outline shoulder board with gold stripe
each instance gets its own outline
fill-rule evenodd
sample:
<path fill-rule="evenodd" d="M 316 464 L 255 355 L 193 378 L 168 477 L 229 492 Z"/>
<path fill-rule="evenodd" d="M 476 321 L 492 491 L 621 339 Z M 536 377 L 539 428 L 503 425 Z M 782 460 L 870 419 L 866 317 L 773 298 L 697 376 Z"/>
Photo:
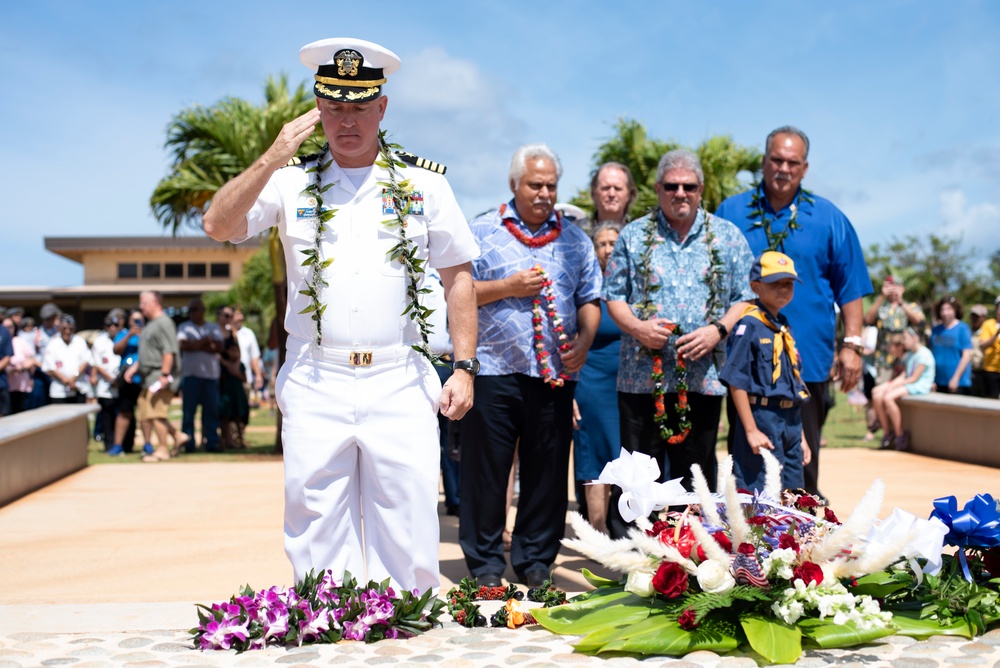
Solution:
<path fill-rule="evenodd" d="M 395 153 L 402 161 L 415 166 L 420 167 L 439 174 L 445 174 L 446 170 L 446 166 L 426 159 L 407 152 L 400 151 Z"/>
<path fill-rule="evenodd" d="M 302 156 L 296 156 L 292 158 L 286 163 L 285 167 L 296 166 L 309 162 L 318 160 L 322 154 L 320 153 L 311 154 Z"/>

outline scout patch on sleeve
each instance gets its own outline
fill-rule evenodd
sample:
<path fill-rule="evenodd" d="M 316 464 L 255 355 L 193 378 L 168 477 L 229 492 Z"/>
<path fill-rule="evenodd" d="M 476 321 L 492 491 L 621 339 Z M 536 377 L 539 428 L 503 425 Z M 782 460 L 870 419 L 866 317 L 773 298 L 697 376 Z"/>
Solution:
<path fill-rule="evenodd" d="M 746 325 L 744 324 L 740 324 L 734 333 L 735 336 L 740 336 L 744 334 L 746 330 Z"/>

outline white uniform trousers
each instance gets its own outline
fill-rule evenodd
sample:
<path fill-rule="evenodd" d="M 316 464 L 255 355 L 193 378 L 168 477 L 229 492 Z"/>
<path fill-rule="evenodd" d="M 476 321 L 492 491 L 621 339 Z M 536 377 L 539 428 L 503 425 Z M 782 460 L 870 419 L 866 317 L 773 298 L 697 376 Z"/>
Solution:
<path fill-rule="evenodd" d="M 287 358 L 276 379 L 277 400 L 282 412 L 285 489 L 285 548 L 298 582 L 311 570 L 331 569 L 337 579 L 347 570 L 362 584 L 390 578 L 393 586 L 408 590 L 437 590 L 439 583 L 439 525 L 437 511 L 439 467 L 438 405 L 442 385 L 431 363 L 407 345 L 374 351 L 372 366 L 349 366 L 349 351 L 321 347 L 289 337 Z"/>

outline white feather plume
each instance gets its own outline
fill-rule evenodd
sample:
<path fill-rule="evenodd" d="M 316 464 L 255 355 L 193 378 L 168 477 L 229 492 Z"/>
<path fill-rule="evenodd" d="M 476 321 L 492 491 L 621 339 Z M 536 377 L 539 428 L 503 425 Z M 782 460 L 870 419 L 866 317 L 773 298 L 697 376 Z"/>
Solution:
<path fill-rule="evenodd" d="M 765 478 L 765 482 L 763 494 L 769 498 L 779 501 L 782 488 L 781 479 L 782 468 L 778 461 L 770 451 L 765 448 L 761 448 L 760 453 L 764 460 Z"/>
<path fill-rule="evenodd" d="M 722 522 L 717 510 L 716 503 L 712 496 L 702 469 L 699 464 L 693 464 L 691 468 L 693 490 L 698 496 L 702 514 L 711 525 L 720 526 Z"/>
<path fill-rule="evenodd" d="M 618 572 L 626 573 L 632 570 L 649 566 L 649 556 L 636 551 L 633 547 L 631 539 L 625 538 L 615 540 L 593 528 L 579 513 L 571 512 L 569 515 L 570 523 L 576 534 L 577 539 L 563 539 L 562 544 L 579 552 L 590 559 Z"/>
<path fill-rule="evenodd" d="M 675 547 L 664 543 L 658 538 L 649 536 L 643 531 L 633 528 L 629 533 L 629 537 L 636 549 L 653 557 L 680 564 L 689 574 L 697 574 L 697 565 L 689 559 L 684 557 Z"/>
<path fill-rule="evenodd" d="M 694 516 L 689 516 L 688 521 L 693 533 L 705 554 L 708 559 L 722 563 L 727 567 L 729 566 L 730 556 L 728 552 L 720 546 L 716 540 L 711 536 L 698 519 Z"/>
<path fill-rule="evenodd" d="M 863 539 L 867 534 L 876 520 L 884 497 L 884 484 L 880 479 L 876 479 L 854 510 L 849 518 L 839 527 L 831 531 L 811 550 L 810 560 L 819 564 L 834 559 L 841 552 L 849 549 Z"/>
<path fill-rule="evenodd" d="M 733 461 L 732 456 L 727 456 L 720 466 L 720 483 L 725 495 L 726 517 L 730 530 L 732 542 L 735 547 L 747 541 L 750 531 L 749 525 L 747 524 L 737 490 L 735 477 L 732 473 L 733 467 Z"/>

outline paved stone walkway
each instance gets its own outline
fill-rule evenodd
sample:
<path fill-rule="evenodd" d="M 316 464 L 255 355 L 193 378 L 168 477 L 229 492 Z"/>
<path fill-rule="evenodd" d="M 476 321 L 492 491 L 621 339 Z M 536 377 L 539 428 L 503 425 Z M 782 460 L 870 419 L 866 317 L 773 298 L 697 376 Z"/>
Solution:
<path fill-rule="evenodd" d="M 681 659 L 584 656 L 572 653 L 572 637 L 555 636 L 538 627 L 518 629 L 465 629 L 452 622 L 412 640 L 268 650 L 243 653 L 194 650 L 188 630 L 198 620 L 194 604 L 225 600 L 246 582 L 253 586 L 288 585 L 290 570 L 281 549 L 281 462 L 219 464 L 173 463 L 94 466 L 0 509 L 0 668 L 20 666 L 191 666 L 440 664 L 450 666 L 641 665 L 756 667 L 754 655 L 698 652 Z M 886 482 L 885 516 L 895 505 L 925 517 L 933 497 L 955 494 L 961 503 L 978 492 L 998 493 L 999 471 L 901 453 L 858 450 L 824 451 L 823 488 L 838 513 L 848 514 L 876 476 Z M 899 668 L 930 668 L 965 665 L 1000 667 L 1000 629 L 974 641 L 941 637 L 919 642 L 900 636 L 849 650 L 807 651 L 796 665 L 893 666 Z M 457 521 L 442 514 L 442 592 L 466 574 L 457 539 Z M 584 584 L 578 569 L 594 565 L 565 549 L 554 570 L 563 589 L 582 591 Z"/>
<path fill-rule="evenodd" d="M 755 654 L 741 653 L 722 655 L 700 650 L 681 658 L 650 657 L 643 659 L 623 656 L 595 657 L 573 653 L 567 637 L 554 635 L 538 627 L 516 629 L 466 629 L 452 622 L 408 641 L 383 641 L 369 645 L 347 641 L 336 644 L 260 650 L 238 654 L 234 651 L 201 651 L 193 649 L 188 632 L 166 629 L 126 633 L 73 633 L 17 632 L 0 637 L 0 668 L 16 668 L 31 666 L 131 666 L 147 668 L 178 666 L 307 666 L 439 665 L 454 668 L 494 666 L 601 666 L 612 668 L 627 666 L 654 666 L 724 668 L 756 668 Z M 939 636 L 920 642 L 897 635 L 879 643 L 846 650 L 806 651 L 795 666 L 891 666 L 895 668 L 933 668 L 949 666 L 1000 666 L 1000 629 L 972 642 Z"/>

